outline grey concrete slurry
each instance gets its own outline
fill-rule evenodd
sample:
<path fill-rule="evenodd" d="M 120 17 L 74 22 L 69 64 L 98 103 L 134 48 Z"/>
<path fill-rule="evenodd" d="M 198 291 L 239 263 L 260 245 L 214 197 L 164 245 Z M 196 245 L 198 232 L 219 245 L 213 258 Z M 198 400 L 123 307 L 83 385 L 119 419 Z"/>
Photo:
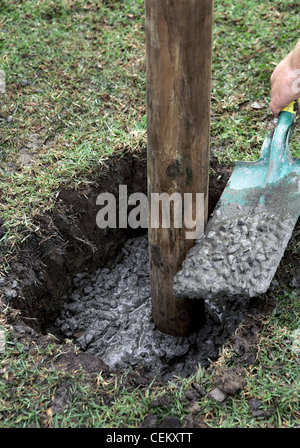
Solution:
<path fill-rule="evenodd" d="M 129 240 L 123 248 L 121 259 L 109 268 L 100 269 L 92 275 L 87 272 L 80 273 L 74 279 L 74 288 L 69 301 L 65 306 L 56 323 L 61 332 L 68 338 L 75 338 L 75 344 L 81 349 L 99 357 L 113 369 L 123 369 L 128 367 L 143 368 L 145 374 L 158 375 L 167 378 L 175 374 L 188 375 L 195 372 L 199 363 L 203 366 L 208 365 L 209 361 L 217 358 L 220 348 L 228 336 L 232 334 L 247 312 L 247 301 L 242 298 L 220 303 L 216 301 L 206 300 L 206 321 L 200 331 L 186 338 L 163 334 L 157 330 L 152 319 L 150 291 L 148 247 L 147 236 Z"/>
<path fill-rule="evenodd" d="M 231 299 L 235 297 L 255 297 L 267 292 L 291 235 L 295 224 L 295 219 L 288 214 L 284 216 L 259 209 L 251 215 L 242 214 L 224 219 L 219 219 L 218 215 L 213 216 L 202 238 L 200 238 L 189 252 L 183 263 L 182 268 L 175 277 L 174 294 L 179 297 L 214 299 Z"/>
<path fill-rule="evenodd" d="M 188 253 L 183 263 L 182 268 L 175 277 L 174 294 L 179 297 L 197 298 L 208 299 L 219 303 L 242 298 L 258 297 L 268 290 L 290 239 L 300 213 L 300 175 L 292 172 L 273 183 L 266 182 L 264 186 L 250 186 L 258 180 L 254 178 L 249 178 L 244 170 L 244 182 L 247 186 L 242 188 L 240 184 L 242 180 L 241 175 L 233 173 L 211 217 L 208 222 L 203 235 Z"/>

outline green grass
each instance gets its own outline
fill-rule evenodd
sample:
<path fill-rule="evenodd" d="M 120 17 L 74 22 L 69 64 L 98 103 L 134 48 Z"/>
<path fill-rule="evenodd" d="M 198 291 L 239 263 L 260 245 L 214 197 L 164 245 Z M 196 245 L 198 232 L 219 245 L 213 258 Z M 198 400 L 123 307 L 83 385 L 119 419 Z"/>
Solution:
<path fill-rule="evenodd" d="M 299 6 L 288 1 L 263 2 L 245 1 L 233 3 L 215 1 L 213 59 L 213 94 L 212 110 L 213 114 L 212 129 L 212 144 L 224 147 L 220 159 L 226 163 L 236 160 L 254 160 L 258 157 L 264 139 L 269 131 L 269 126 L 272 119 L 269 108 L 270 96 L 270 76 L 276 65 L 293 47 L 299 38 L 299 27 L 298 22 Z M 299 145 L 292 144 L 291 149 L 294 156 L 300 157 Z M 258 108 L 250 107 L 254 102 L 258 103 Z M 299 130 L 293 140 L 299 137 Z"/>
<path fill-rule="evenodd" d="M 108 156 L 125 148 L 135 150 L 145 143 L 145 66 L 143 20 L 143 1 L 119 3 L 93 2 L 88 5 L 82 1 L 34 1 L 17 2 L 1 2 L 2 16 L 2 32 L 0 64 L 6 75 L 6 93 L 1 100 L 0 122 L 2 157 L 0 176 L 0 187 L 6 193 L 2 197 L 0 210 L 8 229 L 5 239 L 10 239 L 14 243 L 20 227 L 30 228 L 34 214 L 42 213 L 53 205 L 55 194 L 61 187 L 79 187 L 90 180 Z M 24 158 L 20 157 L 20 149 L 31 143 L 31 137 L 35 133 L 38 137 L 38 147 L 27 151 L 33 162 L 24 163 Z M 13 116 L 13 122 L 6 122 L 9 116 Z M 29 83 L 22 88 L 23 80 Z"/>
<path fill-rule="evenodd" d="M 1 143 L 0 188 L 4 193 L 1 198 L 0 211 L 8 229 L 2 241 L 10 248 L 23 237 L 20 228 L 33 230 L 32 217 L 52 207 L 58 190 L 63 187 L 79 187 L 92 178 L 107 157 L 125 148 L 134 151 L 146 144 L 146 111 L 144 2 L 129 0 L 112 2 L 106 1 L 61 0 L 17 1 L 1 0 L 0 68 L 6 73 L 6 94 L 1 96 L 0 121 Z M 299 36 L 298 25 L 299 6 L 288 1 L 269 1 L 258 4 L 251 1 L 233 3 L 216 1 L 214 9 L 213 70 L 211 144 L 221 164 L 230 165 L 236 160 L 256 160 L 273 119 L 268 106 L 270 98 L 270 75 L 275 66 L 293 46 Z M 297 127 L 291 147 L 294 156 L 299 156 L 299 131 Z M 38 142 L 35 148 L 25 148 L 33 142 L 31 135 L 37 135 Z M 258 109 L 250 106 L 255 102 L 259 104 Z M 7 122 L 9 116 L 14 120 Z"/>
<path fill-rule="evenodd" d="M 253 427 L 295 427 L 299 425 L 299 390 L 300 380 L 299 357 L 293 349 L 295 331 L 299 329 L 300 322 L 299 315 L 300 308 L 298 295 L 294 290 L 277 295 L 276 307 L 270 317 L 264 325 L 264 329 L 260 335 L 255 363 L 244 369 L 248 384 L 245 389 L 236 396 L 226 401 L 221 406 L 216 406 L 216 402 L 210 398 L 201 400 L 201 411 L 207 413 L 207 423 L 213 427 Z M 235 347 L 229 345 L 224 348 L 221 356 L 217 364 L 229 367 L 235 366 Z M 253 417 L 249 411 L 249 402 L 252 397 L 260 400 L 262 409 L 266 411 L 271 408 L 273 413 L 267 417 Z M 210 378 L 204 374 L 202 384 L 209 383 Z M 257 315 L 257 319 L 260 324 L 263 317 Z M 242 332 L 242 326 L 239 331 Z"/>
<path fill-rule="evenodd" d="M 73 373 L 63 371 L 53 367 L 52 363 L 56 361 L 62 352 L 62 348 L 55 343 L 51 342 L 42 349 L 37 345 L 25 343 L 16 338 L 7 335 L 5 354 L 0 354 L 1 377 L 0 386 L 0 428 L 15 427 L 26 427 L 34 425 L 36 427 L 86 427 L 105 428 L 136 427 L 147 415 L 150 403 L 156 398 L 167 393 L 161 386 L 153 387 L 151 380 L 148 385 L 143 387 L 128 385 L 126 379 L 130 374 L 130 370 L 119 376 L 114 374 L 104 375 L 100 371 L 95 382 L 91 383 L 81 371 Z M 182 409 L 179 398 L 174 394 L 171 408 L 162 412 L 161 418 L 170 412 L 174 415 L 182 416 Z M 57 411 L 54 405 L 54 398 L 62 389 L 65 402 L 62 409 Z M 104 403 L 109 397 L 109 404 Z"/>
<path fill-rule="evenodd" d="M 146 144 L 146 103 L 144 2 L 140 0 L 107 1 L 60 0 L 0 0 L 0 68 L 6 73 L 6 93 L 0 97 L 0 213 L 7 231 L 0 241 L 8 254 L 32 231 L 36 231 L 33 222 L 34 216 L 52 208 L 60 188 L 78 188 L 90 182 L 108 157 L 124 150 L 137 151 Z M 127 372 L 120 378 L 99 376 L 96 386 L 89 383 L 82 372 L 75 374 L 57 371 L 52 365 L 63 348 L 51 342 L 44 350 L 37 347 L 28 349 L 7 330 L 7 325 L 2 325 L 7 331 L 7 345 L 5 353 L 0 354 L 0 427 L 27 427 L 31 425 L 57 427 L 137 427 L 150 411 L 150 403 L 155 397 L 168 393 L 171 397 L 171 408 L 152 411 L 161 419 L 170 414 L 182 419 L 188 414 L 182 397 L 193 381 L 200 382 L 207 390 L 211 389 L 214 370 L 220 365 L 231 366 L 235 365 L 234 346 L 225 346 L 219 361 L 208 371 L 200 369 L 193 378 L 175 380 L 164 388 L 153 385 L 134 387 L 126 382 Z M 285 0 L 232 2 L 215 0 L 213 49 L 211 146 L 220 163 L 230 167 L 235 160 L 255 160 L 258 156 L 264 139 L 271 129 L 273 118 L 269 110 L 270 92 L 270 76 L 275 66 L 291 49 L 299 37 L 299 4 Z M 293 334 L 299 327 L 299 299 L 296 291 L 279 289 L 276 296 L 277 308 L 270 318 L 265 318 L 254 365 L 243 367 L 247 380 L 247 387 L 237 395 L 220 405 L 207 396 L 199 401 L 199 413 L 207 425 L 214 427 L 291 427 L 299 425 L 299 357 L 291 350 Z M 273 406 L 274 412 L 268 417 L 253 418 L 249 409 L 249 399 L 258 398 L 265 409 Z M 53 398 L 61 387 L 67 388 L 69 400 L 63 411 L 52 414 Z M 300 157 L 298 124 L 292 137 L 291 148 L 294 157 Z M 105 395 L 112 398 L 108 404 L 104 400 Z"/>

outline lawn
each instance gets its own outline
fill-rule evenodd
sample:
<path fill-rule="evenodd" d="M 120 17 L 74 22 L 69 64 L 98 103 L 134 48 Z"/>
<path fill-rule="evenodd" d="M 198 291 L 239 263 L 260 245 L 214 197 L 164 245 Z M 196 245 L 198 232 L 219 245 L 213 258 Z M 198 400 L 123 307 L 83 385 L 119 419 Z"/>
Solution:
<path fill-rule="evenodd" d="M 0 69 L 5 73 L 6 93 L 0 93 L 0 221 L 6 228 L 1 234 L 2 274 L 9 272 L 9 260 L 29 234 L 36 231 L 33 218 L 53 209 L 59 190 L 66 188 L 79 190 L 90 183 L 109 158 L 126 150 L 137 153 L 146 146 L 146 80 L 144 4 L 143 0 L 93 0 L 89 2 L 81 0 L 0 0 Z M 99 372 L 96 383 L 89 382 L 82 371 L 74 374 L 57 370 L 52 364 L 64 348 L 51 339 L 42 348 L 14 335 L 8 324 L 9 309 L 2 308 L 0 327 L 6 334 L 6 351 L 0 354 L 0 427 L 138 427 L 151 412 L 158 422 L 171 415 L 183 422 L 191 412 L 209 427 L 299 427 L 299 353 L 295 348 L 297 332 L 300 328 L 299 289 L 288 284 L 279 275 L 276 288 L 264 299 L 276 304 L 269 313 L 252 317 L 261 329 L 255 343 L 255 359 L 252 364 L 241 365 L 248 384 L 243 390 L 223 403 L 218 403 L 207 394 L 197 401 L 193 411 L 188 407 L 186 397 L 193 384 L 201 385 L 207 392 L 211 389 L 215 371 L 221 366 L 230 368 L 236 365 L 236 346 L 229 340 L 218 360 L 207 371 L 201 368 L 191 378 L 177 378 L 165 385 L 156 382 L 140 385 L 130 379 L 131 372 L 125 372 L 119 377 Z M 270 94 L 270 76 L 277 63 L 291 50 L 299 37 L 300 4 L 285 0 L 235 2 L 214 0 L 211 123 L 211 150 L 220 165 L 231 168 L 235 160 L 256 160 L 266 136 L 275 124 L 269 108 Z M 289 245 L 290 260 L 299 265 L 299 230 L 296 229 Z M 300 157 L 299 124 L 295 129 L 290 146 L 293 157 Z M 53 398 L 63 388 L 65 403 L 54 411 Z M 252 398 L 259 400 L 261 413 L 253 416 L 249 403 Z M 168 396 L 168 406 L 153 406 L 154 400 Z M 280 267 L 284 273 L 291 268 L 288 261 Z M 243 334 L 243 325 L 237 332 Z"/>

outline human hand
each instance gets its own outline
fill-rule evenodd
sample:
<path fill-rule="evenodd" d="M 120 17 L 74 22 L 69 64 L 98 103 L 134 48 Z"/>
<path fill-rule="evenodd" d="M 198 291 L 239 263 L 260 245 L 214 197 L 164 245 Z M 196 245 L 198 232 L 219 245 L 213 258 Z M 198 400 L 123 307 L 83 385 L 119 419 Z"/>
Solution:
<path fill-rule="evenodd" d="M 300 97 L 300 39 L 295 47 L 276 67 L 271 76 L 271 99 L 270 108 L 276 118 L 278 117 L 282 109 L 292 102 Z"/>
<path fill-rule="evenodd" d="M 300 69 L 296 69 L 292 67 L 291 62 L 291 58 L 289 54 L 288 56 L 279 63 L 273 72 L 271 76 L 271 97 L 270 108 L 275 117 L 278 117 L 282 109 L 287 106 L 291 102 L 299 98 L 300 96 Z"/>

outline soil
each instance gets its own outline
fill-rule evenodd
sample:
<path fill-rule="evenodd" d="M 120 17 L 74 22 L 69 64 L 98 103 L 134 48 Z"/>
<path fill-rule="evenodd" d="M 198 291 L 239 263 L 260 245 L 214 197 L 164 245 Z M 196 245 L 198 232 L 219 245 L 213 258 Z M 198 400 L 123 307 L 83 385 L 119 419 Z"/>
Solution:
<path fill-rule="evenodd" d="M 37 216 L 34 221 L 39 231 L 30 234 L 11 261 L 9 274 L 0 278 L 0 286 L 3 299 L 2 306 L 9 304 L 8 323 L 19 339 L 30 345 L 47 345 L 57 330 L 54 324 L 70 294 L 73 277 L 80 272 L 88 270 L 92 273 L 102 268 L 113 266 L 120 249 L 129 238 L 140 236 L 145 230 L 118 229 L 100 230 L 96 224 L 97 209 L 96 198 L 101 192 L 112 192 L 117 198 L 119 185 L 128 185 L 128 195 L 134 192 L 146 193 L 147 186 L 146 175 L 146 147 L 139 154 L 127 152 L 111 158 L 103 168 L 93 178 L 94 182 L 81 190 L 62 190 L 58 196 L 56 205 L 52 211 L 42 216 Z M 101 370 L 104 376 L 110 374 L 110 369 L 100 358 L 86 352 L 74 350 L 74 345 L 59 341 L 64 344 L 61 356 L 57 360 L 56 368 L 75 372 L 81 366 L 92 383 L 96 380 L 96 374 Z M 186 408 L 191 409 L 183 425 L 175 419 L 158 423 L 159 416 L 150 412 L 142 426 L 150 427 L 206 427 L 197 413 L 195 402 L 208 393 L 197 384 L 192 384 L 184 399 Z M 255 362 L 255 342 L 261 329 L 257 325 L 257 321 L 249 316 L 243 325 L 243 336 L 233 337 L 233 342 L 236 346 L 236 365 Z M 209 191 L 209 215 L 213 211 L 232 171 L 218 165 L 217 159 L 212 155 Z M 277 280 L 293 287 L 299 286 L 299 270 L 292 249 L 288 246 L 284 258 L 289 269 L 278 270 Z M 137 368 L 127 378 L 128 384 L 133 387 L 146 387 L 149 383 L 149 378 Z M 252 313 L 268 314 L 273 306 L 271 293 L 264 302 L 262 299 L 252 301 Z M 53 409 L 59 411 L 68 404 L 68 390 L 63 385 L 57 392 L 53 401 Z M 228 371 L 228 375 L 233 377 L 232 391 L 222 390 L 222 381 L 216 382 L 216 386 L 225 396 L 243 387 L 244 381 L 240 379 L 237 371 Z M 5 232 L 5 223 L 0 221 L 0 234 Z M 300 232 L 298 223 L 295 233 Z M 152 384 L 159 384 L 162 379 Z"/>

